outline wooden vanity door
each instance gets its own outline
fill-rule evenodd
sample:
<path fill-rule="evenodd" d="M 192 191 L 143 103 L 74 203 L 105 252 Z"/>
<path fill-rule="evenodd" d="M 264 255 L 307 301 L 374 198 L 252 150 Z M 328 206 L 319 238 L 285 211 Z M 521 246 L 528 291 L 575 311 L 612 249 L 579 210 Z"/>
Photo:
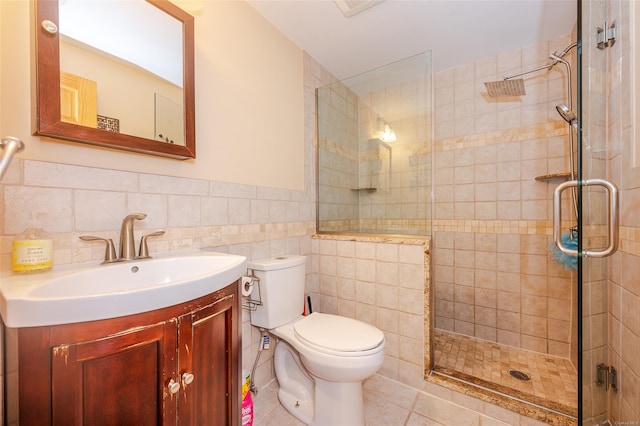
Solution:
<path fill-rule="evenodd" d="M 175 377 L 175 366 L 177 325 L 175 321 L 167 321 L 99 339 L 74 344 L 52 347 L 52 423 L 59 426 L 82 425 L 176 425 L 176 396 L 169 394 L 167 385 L 170 379 Z"/>
<path fill-rule="evenodd" d="M 240 353 L 239 338 L 238 294 L 231 293 L 212 304 L 194 312 L 179 318 L 178 357 L 179 375 L 193 374 L 193 381 L 183 386 L 178 405 L 178 423 L 182 426 L 207 426 L 236 425 L 240 424 L 240 416 L 239 357 Z"/>

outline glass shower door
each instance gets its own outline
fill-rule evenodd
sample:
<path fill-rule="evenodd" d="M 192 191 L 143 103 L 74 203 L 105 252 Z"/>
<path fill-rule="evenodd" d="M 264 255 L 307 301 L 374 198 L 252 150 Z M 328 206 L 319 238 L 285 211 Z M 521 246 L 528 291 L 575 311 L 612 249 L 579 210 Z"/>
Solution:
<path fill-rule="evenodd" d="M 608 400 L 612 387 L 609 357 L 608 300 L 609 263 L 613 257 L 602 251 L 615 251 L 617 243 L 617 216 L 615 196 L 617 189 L 610 181 L 611 177 L 608 172 L 612 156 L 616 155 L 610 132 L 611 119 L 618 120 L 609 114 L 609 74 L 607 66 L 612 50 L 608 42 L 609 2 L 591 0 L 579 3 L 579 35 L 581 42 L 579 65 L 578 115 L 580 122 L 576 129 L 580 143 L 578 147 L 579 169 L 578 176 L 580 215 L 578 223 L 580 228 L 578 274 L 577 294 L 579 323 L 578 327 L 579 412 L 578 424 L 589 425 L 603 424 L 609 419 Z M 605 189 L 600 183 L 611 186 Z M 595 181 L 598 185 L 587 185 Z M 596 254 L 590 255 L 593 250 Z"/>

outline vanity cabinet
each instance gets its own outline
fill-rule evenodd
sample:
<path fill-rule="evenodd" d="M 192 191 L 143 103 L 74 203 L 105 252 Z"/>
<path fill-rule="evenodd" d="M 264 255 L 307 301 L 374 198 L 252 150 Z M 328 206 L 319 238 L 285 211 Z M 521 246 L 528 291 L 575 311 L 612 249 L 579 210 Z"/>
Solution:
<path fill-rule="evenodd" d="M 16 343 L 7 342 L 7 350 L 16 352 L 18 363 L 19 425 L 198 425 L 240 425 L 240 347 L 239 286 L 237 282 L 217 292 L 186 303 L 132 316 L 83 323 L 18 329 Z"/>

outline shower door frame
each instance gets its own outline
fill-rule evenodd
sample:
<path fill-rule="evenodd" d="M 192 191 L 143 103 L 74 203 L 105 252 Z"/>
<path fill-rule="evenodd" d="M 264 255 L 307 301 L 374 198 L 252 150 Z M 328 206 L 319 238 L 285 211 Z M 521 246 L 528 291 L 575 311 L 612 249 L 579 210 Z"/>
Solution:
<path fill-rule="evenodd" d="M 578 188 L 578 225 L 579 229 L 577 282 L 578 338 L 578 424 L 601 424 L 609 420 L 609 383 L 599 383 L 598 365 L 610 365 L 610 339 L 608 327 L 609 303 L 609 257 L 600 258 L 586 256 L 594 238 L 603 237 L 597 229 L 602 227 L 602 195 L 588 189 L 585 182 L 591 179 L 610 179 L 607 173 L 611 152 L 609 123 L 610 97 L 610 44 L 605 40 L 604 47 L 598 44 L 596 34 L 602 28 L 607 30 L 609 18 L 609 0 L 604 0 L 577 1 L 578 13 L 577 35 L 578 39 L 577 102 L 578 124 L 577 128 Z M 616 221 L 613 212 L 609 211 L 609 221 Z M 610 242 L 615 238 L 613 234 L 608 237 Z"/>
<path fill-rule="evenodd" d="M 583 5 L 581 0 L 577 0 L 577 68 L 576 72 L 577 80 L 577 96 L 576 100 L 577 116 L 576 140 L 577 142 L 577 178 L 579 182 L 583 179 L 583 157 L 582 134 L 583 116 L 582 99 L 583 81 L 582 75 L 583 69 Z M 584 419 L 583 386 L 583 348 L 584 341 L 583 336 L 584 329 L 583 324 L 583 285 L 584 275 L 583 270 L 584 264 L 582 256 L 578 256 L 577 263 L 577 281 L 576 285 L 577 307 L 577 347 L 578 353 L 576 369 L 577 371 L 577 408 L 577 424 L 581 425 Z M 577 198 L 578 252 L 581 253 L 583 248 L 583 211 L 582 207 L 583 195 L 579 187 Z M 590 9 L 592 0 L 589 0 L 589 7 Z"/>

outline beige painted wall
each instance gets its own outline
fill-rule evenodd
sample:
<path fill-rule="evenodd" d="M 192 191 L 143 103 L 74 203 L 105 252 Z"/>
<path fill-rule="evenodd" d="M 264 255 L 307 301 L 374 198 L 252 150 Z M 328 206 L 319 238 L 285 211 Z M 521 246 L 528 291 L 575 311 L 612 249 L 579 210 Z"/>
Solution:
<path fill-rule="evenodd" d="M 27 147 L 19 158 L 131 171 L 294 189 L 304 189 L 303 55 L 301 50 L 283 35 L 244 1 L 227 1 L 205 2 L 195 16 L 196 119 L 197 155 L 196 160 L 180 161 L 65 142 L 53 142 L 49 139 L 32 136 L 31 111 L 31 75 L 32 1 L 11 1 L 1 0 L 0 5 L 0 63 L 7 64 L 1 70 L 0 129 L 3 135 L 11 135 L 21 138 Z"/>
<path fill-rule="evenodd" d="M 183 89 L 141 68 L 98 52 L 61 38 L 60 45 L 60 70 L 97 82 L 97 114 L 118 119 L 120 132 L 150 139 L 155 139 L 155 94 L 157 93 L 178 105 L 183 105 Z M 178 130 L 170 135 L 178 141 L 184 140 L 178 138 L 182 132 Z"/>

